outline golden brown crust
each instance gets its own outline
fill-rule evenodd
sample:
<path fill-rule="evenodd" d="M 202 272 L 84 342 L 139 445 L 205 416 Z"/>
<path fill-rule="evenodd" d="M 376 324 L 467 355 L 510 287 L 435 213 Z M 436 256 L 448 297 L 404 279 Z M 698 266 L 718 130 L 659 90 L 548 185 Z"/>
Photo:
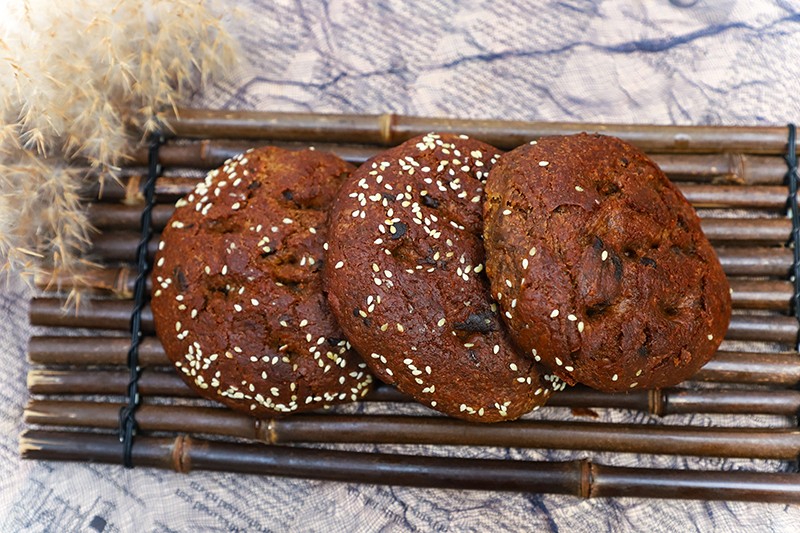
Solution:
<path fill-rule="evenodd" d="M 703 234 L 695 211 L 654 163 L 640 151 L 618 139 L 606 136 L 581 134 L 576 136 L 546 137 L 507 153 L 493 170 L 487 186 L 484 233 L 487 252 L 487 268 L 493 295 L 497 299 L 517 345 L 568 383 L 580 382 L 606 392 L 670 386 L 687 379 L 713 356 L 726 331 L 732 310 L 728 283 L 712 247 Z"/>
<path fill-rule="evenodd" d="M 333 155 L 306 150 L 295 152 L 267 147 L 238 156 L 213 172 L 190 195 L 176 203 L 176 210 L 165 229 L 155 259 L 152 306 L 157 332 L 166 352 L 186 382 L 204 396 L 257 416 L 271 416 L 358 399 L 368 391 L 372 379 L 362 361 L 349 347 L 329 311 L 321 287 L 327 211 L 339 185 L 354 168 Z"/>
<path fill-rule="evenodd" d="M 350 340 L 377 376 L 423 403 L 449 415 L 473 421 L 490 422 L 514 419 L 544 402 L 551 390 L 564 384 L 541 374 L 539 366 L 516 352 L 499 319 L 483 269 L 482 206 L 484 181 L 499 152 L 489 145 L 460 136 L 431 134 L 410 140 L 371 159 L 354 172 L 341 191 L 331 211 L 328 258 L 323 275 L 332 310 Z"/>

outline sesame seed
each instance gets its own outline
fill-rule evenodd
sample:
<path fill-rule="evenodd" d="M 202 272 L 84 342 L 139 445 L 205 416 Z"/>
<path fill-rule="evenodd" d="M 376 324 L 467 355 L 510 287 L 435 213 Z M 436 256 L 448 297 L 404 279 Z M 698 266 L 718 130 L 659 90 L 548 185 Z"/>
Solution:
<path fill-rule="evenodd" d="M 506 209 L 501 213 L 505 216 L 509 215 L 513 212 L 511 210 L 507 209 Z"/>
<path fill-rule="evenodd" d="M 558 366 L 562 366 L 563 364 L 562 360 L 558 357 L 557 358 L 556 356 L 555 361 Z"/>
<path fill-rule="evenodd" d="M 602 250 L 604 251 L 601 254 L 601 261 L 606 261 L 608 257 L 608 253 L 606 250 Z"/>
<path fill-rule="evenodd" d="M 612 381 L 615 382 L 618 380 L 618 376 L 619 375 L 615 374 L 612 377 Z"/>
<path fill-rule="evenodd" d="M 539 164 L 540 167 L 545 167 L 549 165 L 549 162 L 547 161 L 540 161 Z"/>
<path fill-rule="evenodd" d="M 585 322 L 582 321 L 578 322 L 577 327 L 578 330 L 581 334 L 584 330 L 584 323 Z"/>
<path fill-rule="evenodd" d="M 506 286 L 510 288 L 512 287 L 512 284 L 510 280 L 508 279 L 506 279 L 505 282 Z"/>
<path fill-rule="evenodd" d="M 293 222 L 293 220 L 292 219 L 287 217 L 288 218 L 285 218 L 281 221 L 285 224 L 292 224 Z"/>
<path fill-rule="evenodd" d="M 633 388 L 637 386 L 638 384 L 638 382 L 634 382 L 630 384 L 629 388 Z"/>
<path fill-rule="evenodd" d="M 344 262 L 342 261 L 338 261 L 335 265 L 334 269 L 339 269 L 343 267 L 344 266 Z"/>
<path fill-rule="evenodd" d="M 446 320 L 445 318 L 441 318 L 437 323 L 437 326 L 440 327 L 444 326 L 446 322 Z"/>
<path fill-rule="evenodd" d="M 234 304 L 234 308 L 237 312 L 241 312 L 242 310 L 242 309 L 241 305 L 237 304 Z"/>
<path fill-rule="evenodd" d="M 158 259 L 157 266 L 162 267 L 165 261 L 165 259 L 166 258 L 162 257 Z"/>
<path fill-rule="evenodd" d="M 550 314 L 550 318 L 555 318 L 559 315 L 559 311 L 558 309 L 554 309 Z"/>
<path fill-rule="evenodd" d="M 398 323 L 396 326 L 398 331 L 400 332 L 404 332 L 404 326 L 403 328 L 402 324 Z"/>
<path fill-rule="evenodd" d="M 528 252 L 529 256 L 534 256 L 536 253 L 536 247 L 532 247 Z"/>
<path fill-rule="evenodd" d="M 239 202 L 235 202 L 231 207 L 232 210 L 238 210 L 241 206 Z"/>
<path fill-rule="evenodd" d="M 522 263 L 522 265 L 523 269 L 527 269 L 529 264 L 529 262 L 527 258 L 523 258 Z"/>
<path fill-rule="evenodd" d="M 570 366 L 568 366 L 568 365 L 564 367 L 565 369 L 566 370 L 570 372 L 574 371 L 574 367 Z"/>
<path fill-rule="evenodd" d="M 510 363 L 510 365 L 509 366 L 512 371 L 517 371 L 518 369 L 517 365 L 514 363 Z"/>
<path fill-rule="evenodd" d="M 708 334 L 707 337 L 709 341 L 713 340 L 713 336 L 712 334 Z"/>
<path fill-rule="evenodd" d="M 575 190 L 579 192 L 583 192 L 584 190 L 583 188 L 579 186 L 575 186 Z"/>
<path fill-rule="evenodd" d="M 257 306 L 259 305 L 259 301 L 257 299 L 253 298 L 252 300 L 251 298 L 251 303 L 253 306 Z"/>
<path fill-rule="evenodd" d="M 567 317 L 569 321 L 573 321 L 573 322 L 577 320 L 577 317 L 573 314 L 569 314 Z"/>

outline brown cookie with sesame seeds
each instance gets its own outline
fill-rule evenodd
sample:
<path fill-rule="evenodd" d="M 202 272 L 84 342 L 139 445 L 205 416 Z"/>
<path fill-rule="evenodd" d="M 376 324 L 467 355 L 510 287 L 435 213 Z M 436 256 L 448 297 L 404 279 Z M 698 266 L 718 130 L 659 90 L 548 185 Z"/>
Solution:
<path fill-rule="evenodd" d="M 375 375 L 424 404 L 449 415 L 473 421 L 492 422 L 514 419 L 544 403 L 552 390 L 564 384 L 541 374 L 538 365 L 515 351 L 499 317 L 483 272 L 482 205 L 484 181 L 500 152 L 493 147 L 462 136 L 429 134 L 410 140 L 363 163 L 341 189 L 330 215 L 328 260 L 323 273 L 330 307 L 354 347 L 360 352 Z"/>
<path fill-rule="evenodd" d="M 158 336 L 183 379 L 203 396 L 256 416 L 272 416 L 356 400 L 368 392 L 372 381 L 364 363 L 349 346 L 330 313 L 321 286 L 327 211 L 338 188 L 354 167 L 333 155 L 309 150 L 293 152 L 267 146 L 233 158 L 221 168 L 210 172 L 191 194 L 177 202 L 175 212 L 164 230 L 153 270 L 154 288 L 151 304 Z"/>
<path fill-rule="evenodd" d="M 732 313 L 729 285 L 714 251 L 701 229 L 698 216 L 680 192 L 644 153 L 615 137 L 582 134 L 573 136 L 545 137 L 509 152 L 493 170 L 487 185 L 485 212 L 485 236 L 488 276 L 516 344 L 570 384 L 577 382 L 608 392 L 672 386 L 690 377 L 713 356 L 725 333 Z"/>

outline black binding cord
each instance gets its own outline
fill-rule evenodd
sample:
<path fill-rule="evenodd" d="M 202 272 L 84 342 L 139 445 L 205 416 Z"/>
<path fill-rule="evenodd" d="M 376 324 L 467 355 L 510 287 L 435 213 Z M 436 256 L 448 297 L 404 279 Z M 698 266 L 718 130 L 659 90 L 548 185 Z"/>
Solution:
<path fill-rule="evenodd" d="M 793 250 L 793 258 L 792 271 L 794 288 L 792 300 L 792 311 L 800 323 L 800 213 L 798 213 L 798 174 L 796 140 L 796 128 L 794 124 L 788 124 L 788 132 L 787 151 L 786 160 L 788 168 L 785 181 L 789 188 L 789 196 L 787 202 L 787 207 L 792 220 L 792 232 L 790 240 Z M 800 352 L 800 337 L 796 341 L 796 348 Z"/>
<path fill-rule="evenodd" d="M 141 216 L 141 238 L 137 247 L 137 275 L 134 288 L 134 305 L 130 319 L 131 344 L 128 352 L 127 363 L 130 373 L 130 377 L 127 388 L 127 394 L 128 404 L 120 409 L 119 418 L 119 437 L 123 445 L 122 456 L 123 465 L 127 468 L 133 468 L 132 455 L 133 439 L 136 433 L 137 427 L 135 412 L 140 402 L 140 396 L 138 390 L 138 381 L 141 373 L 141 369 L 138 362 L 138 351 L 142 336 L 141 325 L 141 312 L 145 302 L 146 277 L 149 270 L 147 258 L 148 243 L 151 236 L 151 214 L 154 203 L 156 178 L 161 174 L 161 166 L 159 162 L 159 148 L 165 139 L 159 130 L 151 135 L 148 153 L 148 176 L 144 187 L 145 203 Z"/>
<path fill-rule="evenodd" d="M 793 250 L 793 259 L 792 270 L 794 291 L 791 303 L 792 311 L 800 324 L 800 214 L 798 210 L 798 169 L 797 160 L 796 127 L 791 122 L 788 126 L 788 134 L 786 160 L 788 168 L 785 181 L 789 188 L 789 196 L 787 202 L 787 207 L 792 220 L 792 232 L 790 240 Z M 792 463 L 795 472 L 800 473 L 800 457 Z M 796 350 L 800 353 L 800 331 L 796 340 Z M 800 424 L 800 416 L 796 419 Z"/>

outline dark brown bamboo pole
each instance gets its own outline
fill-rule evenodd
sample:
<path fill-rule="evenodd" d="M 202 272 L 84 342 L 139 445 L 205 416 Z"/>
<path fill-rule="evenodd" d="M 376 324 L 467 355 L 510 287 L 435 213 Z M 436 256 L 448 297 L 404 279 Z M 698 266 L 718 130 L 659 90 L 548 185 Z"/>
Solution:
<path fill-rule="evenodd" d="M 741 185 L 781 185 L 787 170 L 785 160 L 780 156 L 762 156 L 725 152 L 705 154 L 688 154 L 652 153 L 648 154 L 673 181 L 692 181 L 722 183 Z M 197 168 L 205 170 L 221 166 L 226 160 L 251 148 L 268 144 L 290 150 L 307 149 L 311 144 L 306 142 L 260 141 L 249 141 L 218 139 L 207 139 L 198 141 L 171 141 L 162 146 L 159 153 L 162 165 L 169 168 Z M 333 153 L 357 166 L 386 148 L 373 145 L 344 144 L 330 138 L 325 142 L 313 144 L 315 150 Z M 147 159 L 146 147 L 134 152 L 133 164 L 146 165 Z M 89 198 L 96 198 L 91 189 L 86 189 Z"/>
<path fill-rule="evenodd" d="M 723 218 L 715 219 L 707 218 L 700 221 L 704 233 L 709 240 L 716 243 L 734 243 L 739 246 L 743 243 L 756 244 L 782 244 L 787 242 L 791 229 L 791 220 L 787 218 L 766 218 L 754 219 L 732 218 Z"/>
<path fill-rule="evenodd" d="M 710 185 L 681 183 L 679 187 L 688 201 L 698 208 L 742 208 L 765 209 L 776 211 L 784 211 L 788 192 L 784 186 L 762 185 L 753 186 L 735 185 Z M 120 182 L 110 182 L 104 186 L 102 198 L 97 197 L 98 191 L 96 187 L 87 189 L 84 197 L 92 201 L 114 205 L 121 203 L 125 205 L 143 205 L 143 197 L 139 191 L 144 182 L 143 176 L 135 175 L 122 178 Z M 155 195 L 157 204 L 175 203 L 178 199 L 191 193 L 200 179 L 184 176 L 168 176 L 157 179 Z"/>
<path fill-rule="evenodd" d="M 57 298 L 48 298 L 38 297 L 32 299 L 29 313 L 31 325 L 43 326 L 78 327 L 124 330 L 128 329 L 132 302 L 124 300 L 94 300 L 84 299 L 78 312 L 64 310 L 62 301 Z M 796 341 L 798 333 L 798 321 L 792 317 L 776 315 L 772 316 L 756 316 L 734 315 L 725 339 L 792 343 Z M 142 312 L 142 330 L 149 333 L 154 331 L 152 312 L 147 305 Z"/>
<path fill-rule="evenodd" d="M 39 365 L 102 366 L 126 366 L 128 350 L 130 346 L 130 337 L 124 337 L 94 336 L 90 337 L 80 336 L 46 336 L 31 336 L 27 352 L 29 363 Z M 171 365 L 158 338 L 151 336 L 146 336 L 140 341 L 138 362 L 141 367 L 145 368 Z"/>
<path fill-rule="evenodd" d="M 800 356 L 793 352 L 771 353 L 760 353 L 719 351 L 692 379 L 702 381 L 738 383 L 753 383 L 792 386 L 800 383 Z M 129 339 L 125 337 L 91 337 L 33 336 L 30 340 L 28 350 L 28 358 L 31 363 L 40 365 L 101 366 L 126 366 Z M 158 339 L 154 337 L 144 337 L 139 348 L 139 365 L 145 368 L 171 366 Z"/>
<path fill-rule="evenodd" d="M 274 444 L 313 443 L 347 443 L 476 446 L 603 451 L 624 453 L 795 460 L 800 456 L 800 428 L 717 428 L 682 426 L 520 420 L 504 424 L 482 425 L 441 417 L 327 415 L 300 415 L 282 418 L 257 419 L 225 409 L 158 405 L 142 405 L 137 411 L 137 425 L 143 431 L 179 432 L 237 437 Z M 23 412 L 26 424 L 50 426 L 115 429 L 119 423 L 119 411 L 123 404 L 109 403 L 32 400 Z"/>
<path fill-rule="evenodd" d="M 782 155 L 786 152 L 787 132 L 786 127 L 740 126 L 688 126 L 624 125 L 592 123 L 536 122 L 414 117 L 390 114 L 376 115 L 328 115 L 305 113 L 287 113 L 248 111 L 229 111 L 198 109 L 180 109 L 177 115 L 165 119 L 167 130 L 177 137 L 202 138 L 259 139 L 311 142 L 324 142 L 334 139 L 338 142 L 372 144 L 391 146 L 418 135 L 433 131 L 466 134 L 503 149 L 512 148 L 544 135 L 560 135 L 584 132 L 597 132 L 622 138 L 646 151 L 669 153 L 700 153 L 733 152 Z"/>
<path fill-rule="evenodd" d="M 766 502 L 796 502 L 800 496 L 796 473 L 763 473 L 741 471 L 735 472 L 719 472 L 680 470 L 663 470 L 617 467 L 592 464 L 592 480 L 591 497 L 619 497 L 721 500 L 740 500 Z"/>
<path fill-rule="evenodd" d="M 34 276 L 35 287 L 44 292 L 52 292 L 67 291 L 74 288 L 79 288 L 97 294 L 108 295 L 118 299 L 133 299 L 134 287 L 137 274 L 133 267 L 121 266 L 113 267 L 98 268 L 81 272 L 80 282 L 70 273 L 57 273 L 43 272 Z M 152 291 L 152 278 L 149 274 L 145 280 L 145 289 L 148 296 Z M 772 300 L 773 298 L 763 291 L 758 291 L 758 295 L 761 299 Z M 779 295 L 773 292 L 773 297 Z"/>
<path fill-rule="evenodd" d="M 784 311 L 788 312 L 793 291 L 792 282 L 779 280 L 755 280 L 734 278 L 730 280 L 733 307 L 739 309 L 754 309 Z M 87 271 L 82 274 L 83 283 L 81 287 L 91 289 L 94 293 L 109 295 L 119 299 L 132 299 L 136 274 L 132 267 L 123 266 Z M 35 280 L 38 288 L 46 292 L 64 291 L 78 286 L 70 275 L 49 275 L 36 276 Z M 146 279 L 146 288 L 148 295 L 152 289 L 152 280 L 149 275 Z"/>
<path fill-rule="evenodd" d="M 793 259 L 791 249 L 782 246 L 776 247 L 749 247 L 717 246 L 715 250 L 725 272 L 729 276 L 762 276 L 787 277 L 790 273 Z"/>
<path fill-rule="evenodd" d="M 800 481 L 796 474 L 729 471 L 724 472 L 616 467 L 593 464 L 585 460 L 566 462 L 511 461 L 487 459 L 469 459 L 365 453 L 252 444 L 227 443 L 196 439 L 181 435 L 175 438 L 137 437 L 133 450 L 134 465 L 188 472 L 194 470 L 209 470 L 375 484 L 404 486 L 568 494 L 584 498 L 624 496 L 710 500 L 733 500 L 790 503 L 800 503 Z M 86 461 L 120 464 L 121 446 L 116 435 L 28 430 L 19 438 L 22 458 L 38 460 Z"/>
<path fill-rule="evenodd" d="M 739 208 L 784 210 L 787 196 L 785 187 L 761 186 L 757 187 L 723 186 L 684 184 L 680 188 L 689 201 L 697 208 Z M 140 228 L 141 205 L 123 205 L 108 203 L 93 203 L 88 206 L 88 219 L 93 226 L 101 230 L 136 230 Z M 174 211 L 174 205 L 170 203 L 155 204 L 152 212 L 154 229 L 163 230 Z M 754 227 L 772 223 L 770 219 L 745 219 Z M 715 224 L 711 220 L 705 219 L 704 224 Z"/>
<path fill-rule="evenodd" d="M 725 383 L 764 384 L 792 387 L 800 384 L 800 356 L 797 352 L 765 353 L 750 353 L 718 351 L 712 360 L 703 367 L 690 379 L 698 381 Z"/>
<path fill-rule="evenodd" d="M 750 225 L 747 221 L 752 219 L 705 219 L 702 225 L 707 237 L 717 244 L 717 252 L 723 267 L 730 266 L 732 275 L 770 275 L 775 272 L 783 275 L 789 271 L 791 251 L 781 246 L 786 242 L 791 222 L 783 219 L 757 219 L 757 224 Z M 132 262 L 140 236 L 134 231 L 108 231 L 94 237 L 92 247 L 89 251 L 90 256 L 109 262 Z M 155 253 L 160 235 L 155 233 L 148 244 L 148 253 L 151 258 Z M 746 249 L 740 249 L 744 244 Z"/>
<path fill-rule="evenodd" d="M 663 406 L 663 413 L 668 414 L 701 413 L 726 414 L 770 414 L 790 416 L 797 416 L 800 412 L 800 391 L 794 390 L 777 390 L 766 393 L 758 390 L 729 390 L 699 391 L 674 389 L 666 392 L 662 395 Z"/>
<path fill-rule="evenodd" d="M 548 407 L 589 408 L 610 408 L 636 410 L 658 415 L 683 413 L 768 414 L 794 416 L 800 411 L 800 390 L 733 390 L 725 389 L 703 390 L 673 389 L 647 391 L 639 390 L 628 393 L 609 394 L 582 387 L 574 387 L 552 397 L 548 402 Z M 28 389 L 33 394 L 70 395 L 125 395 L 127 383 L 126 372 L 109 370 L 65 370 L 33 369 L 28 372 Z M 143 395 L 189 398 L 197 396 L 174 372 L 158 372 L 146 369 L 142 373 L 140 389 Z M 368 395 L 367 401 L 409 402 L 408 398 L 395 390 L 379 385 L 376 393 Z"/>
<path fill-rule="evenodd" d="M 722 265 L 727 275 L 756 276 L 788 276 L 792 262 L 792 254 L 791 250 L 782 246 L 768 247 L 725 246 L 717 246 L 716 251 Z M 132 231 L 110 231 L 94 237 L 89 256 L 99 261 L 108 262 L 123 262 L 132 263 L 135 259 L 135 252 L 140 236 Z M 148 243 L 148 254 L 151 259 L 155 253 L 161 234 L 155 234 Z M 771 244 L 783 244 L 784 240 L 778 239 Z M 746 233 L 741 237 L 747 237 Z"/>
<path fill-rule="evenodd" d="M 144 186 L 147 176 L 146 170 L 139 174 L 133 174 L 122 177 L 117 181 L 108 181 L 102 185 L 102 191 L 98 181 L 90 180 L 81 192 L 82 197 L 88 201 L 97 202 L 121 203 L 125 205 L 136 205 L 141 208 L 144 203 Z M 155 189 L 155 203 L 174 203 L 181 197 L 191 192 L 200 180 L 198 177 L 182 176 L 160 176 L 156 182 Z"/>
<path fill-rule="evenodd" d="M 96 369 L 80 371 L 41 369 L 33 369 L 28 372 L 27 379 L 27 388 L 31 394 L 48 394 L 73 395 L 77 394 L 92 395 L 125 395 L 130 377 L 130 372 L 115 370 L 100 370 Z M 140 394 L 144 396 L 166 396 L 184 398 L 194 398 L 198 395 L 184 383 L 175 371 L 170 368 L 166 371 L 158 371 L 151 369 L 143 369 L 138 384 Z"/>
<path fill-rule="evenodd" d="M 690 203 L 696 208 L 727 208 L 738 209 L 742 208 L 763 209 L 778 211 L 785 211 L 787 199 L 786 186 L 754 186 L 720 185 L 679 184 L 679 188 Z"/>

